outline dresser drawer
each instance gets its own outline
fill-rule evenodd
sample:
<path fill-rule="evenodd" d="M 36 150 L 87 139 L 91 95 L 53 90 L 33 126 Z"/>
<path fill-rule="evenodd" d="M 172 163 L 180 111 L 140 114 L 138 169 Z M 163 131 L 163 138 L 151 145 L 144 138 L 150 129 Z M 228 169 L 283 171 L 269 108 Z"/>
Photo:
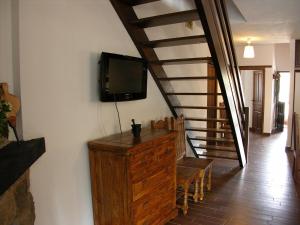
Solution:
<path fill-rule="evenodd" d="M 153 148 L 155 145 L 154 146 L 153 141 L 148 141 L 148 142 L 141 144 L 138 145 L 133 147 L 134 148 L 130 148 L 128 151 L 131 155 L 135 155 L 143 152 L 148 150 L 149 149 Z"/>
<path fill-rule="evenodd" d="M 132 165 L 135 166 L 135 164 L 138 164 L 145 163 L 150 159 L 156 159 L 154 158 L 159 157 L 162 155 L 168 154 L 173 151 L 175 152 L 174 147 L 175 149 L 174 143 L 169 141 L 167 141 L 154 146 L 149 146 L 141 151 L 137 150 L 131 150 L 135 152 L 131 154 L 130 160 Z"/>
<path fill-rule="evenodd" d="M 144 151 L 138 153 L 131 156 L 129 162 L 129 167 L 132 177 L 133 182 L 137 181 L 144 178 L 146 175 L 146 177 L 150 176 L 161 168 L 166 165 L 166 161 L 167 161 L 172 158 L 174 159 L 175 153 L 176 155 L 175 149 L 173 144 L 169 142 L 156 146 L 155 148 L 150 148 Z M 135 172 L 139 170 L 139 173 Z"/>
<path fill-rule="evenodd" d="M 171 178 L 167 178 L 163 183 L 151 192 L 136 201 L 133 202 L 133 208 L 134 220 L 137 221 L 142 221 L 147 216 L 149 220 L 152 218 L 157 218 L 157 215 L 162 215 L 164 214 L 163 209 L 164 211 L 167 206 L 171 206 L 171 208 L 174 208 L 175 196 L 174 194 L 175 190 L 175 185 Z M 150 214 L 153 217 L 148 217 Z"/>
<path fill-rule="evenodd" d="M 158 139 L 154 140 L 153 139 L 153 144 L 154 146 L 158 146 L 172 142 L 173 142 L 174 137 L 172 138 L 165 136 Z"/>
<path fill-rule="evenodd" d="M 169 183 L 165 184 L 167 180 L 172 183 L 172 180 L 170 180 L 175 178 L 172 175 L 174 172 L 176 168 L 171 164 L 171 160 L 168 161 L 170 162 L 165 162 L 169 164 L 169 165 L 163 168 L 156 173 L 151 176 L 150 176 L 132 184 L 133 200 L 134 201 L 138 200 L 139 198 L 143 197 L 143 196 L 155 191 L 155 189 L 163 184 L 164 185 L 169 185 Z"/>

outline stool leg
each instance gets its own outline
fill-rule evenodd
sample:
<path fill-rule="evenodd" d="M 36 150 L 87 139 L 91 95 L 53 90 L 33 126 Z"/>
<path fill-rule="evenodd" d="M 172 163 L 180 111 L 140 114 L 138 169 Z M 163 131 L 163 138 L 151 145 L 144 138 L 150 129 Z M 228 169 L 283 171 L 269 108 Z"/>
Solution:
<path fill-rule="evenodd" d="M 198 191 L 199 193 L 199 178 L 196 178 L 195 181 L 194 196 L 193 195 L 194 202 L 198 202 L 199 195 Z"/>
<path fill-rule="evenodd" d="M 200 199 L 202 202 L 204 195 L 204 190 L 203 192 L 204 186 L 204 174 L 206 174 L 202 172 L 200 178 Z"/>
<path fill-rule="evenodd" d="M 186 215 L 188 210 L 188 193 L 189 185 L 185 185 L 184 188 L 184 201 L 183 210 L 183 214 Z"/>
<path fill-rule="evenodd" d="M 208 180 L 207 187 L 208 191 L 211 191 L 211 181 L 212 177 L 211 179 L 212 175 L 212 164 L 209 168 L 208 175 Z"/>

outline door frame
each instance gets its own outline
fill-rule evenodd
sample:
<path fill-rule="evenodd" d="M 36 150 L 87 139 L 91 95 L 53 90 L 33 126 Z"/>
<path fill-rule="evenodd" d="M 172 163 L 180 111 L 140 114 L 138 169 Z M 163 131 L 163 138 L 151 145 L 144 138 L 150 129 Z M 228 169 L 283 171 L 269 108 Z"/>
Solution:
<path fill-rule="evenodd" d="M 250 130 L 253 132 L 256 132 L 262 134 L 264 134 L 264 123 L 265 117 L 264 119 L 265 113 L 265 109 L 264 111 L 265 107 L 265 69 L 259 70 L 255 69 L 257 70 L 253 70 L 253 90 L 252 103 L 253 101 L 254 93 L 255 89 L 254 82 L 254 72 L 256 71 L 260 71 L 262 72 L 263 80 L 263 88 L 262 105 L 262 127 L 261 132 L 257 132 L 257 130 L 253 129 L 253 126 Z M 252 106 L 252 124 L 253 122 L 253 114 L 254 114 L 253 110 L 254 110 Z"/>
<path fill-rule="evenodd" d="M 290 79 L 291 77 L 291 73 L 292 75 L 291 71 L 279 70 L 275 72 L 282 73 L 289 73 L 290 75 Z M 295 91 L 293 94 L 293 99 L 291 102 L 291 99 L 289 99 L 289 103 L 293 102 L 291 103 L 293 103 L 293 110 L 294 108 L 294 99 Z M 288 117 L 287 124 L 284 124 L 288 126 L 289 116 L 290 118 L 289 111 L 288 113 Z M 290 92 L 290 86 L 289 88 L 289 94 Z M 290 95 L 289 97 L 291 97 Z"/>
<path fill-rule="evenodd" d="M 265 90 L 265 72 L 266 68 L 272 68 L 272 65 L 265 65 L 259 66 L 253 65 L 255 66 L 240 66 L 239 69 L 242 70 L 260 71 L 262 71 L 263 75 L 263 107 L 262 111 L 263 115 L 262 122 L 263 124 L 261 134 L 264 134 L 264 125 L 265 117 L 264 119 L 265 113 L 265 93 L 266 95 Z M 252 127 L 251 127 L 250 131 L 254 131 Z M 253 85 L 253 92 L 254 90 L 254 83 Z M 253 110 L 252 112 L 252 117 L 253 115 Z M 253 99 L 253 96 L 252 97 Z"/>

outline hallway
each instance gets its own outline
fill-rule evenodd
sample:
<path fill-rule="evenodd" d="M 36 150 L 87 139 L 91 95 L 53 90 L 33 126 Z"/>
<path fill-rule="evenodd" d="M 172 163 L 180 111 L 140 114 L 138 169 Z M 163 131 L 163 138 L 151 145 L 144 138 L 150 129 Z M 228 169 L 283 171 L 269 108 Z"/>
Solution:
<path fill-rule="evenodd" d="M 183 225 L 277 225 L 300 225 L 300 198 L 298 198 L 294 185 L 288 158 L 285 149 L 286 133 L 285 132 L 266 137 L 250 133 L 250 139 L 249 160 L 246 168 L 240 171 L 236 162 L 225 163 L 215 162 L 213 177 L 213 188 L 211 193 L 206 192 L 204 200 L 198 203 L 189 202 L 189 210 L 188 215 L 184 217 L 180 214 L 175 220 L 171 221 L 168 225 L 180 224 Z"/>

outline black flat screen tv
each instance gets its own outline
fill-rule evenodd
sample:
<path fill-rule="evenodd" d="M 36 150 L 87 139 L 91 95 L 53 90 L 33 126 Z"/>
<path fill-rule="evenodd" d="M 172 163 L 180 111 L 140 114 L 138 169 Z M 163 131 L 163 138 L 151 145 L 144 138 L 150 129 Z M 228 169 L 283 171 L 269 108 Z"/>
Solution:
<path fill-rule="evenodd" d="M 146 61 L 140 58 L 109 53 L 103 52 L 99 63 L 100 65 L 100 77 L 99 81 L 100 85 L 100 100 L 104 102 L 122 101 L 126 101 L 142 99 L 146 98 L 147 94 L 147 65 Z"/>

